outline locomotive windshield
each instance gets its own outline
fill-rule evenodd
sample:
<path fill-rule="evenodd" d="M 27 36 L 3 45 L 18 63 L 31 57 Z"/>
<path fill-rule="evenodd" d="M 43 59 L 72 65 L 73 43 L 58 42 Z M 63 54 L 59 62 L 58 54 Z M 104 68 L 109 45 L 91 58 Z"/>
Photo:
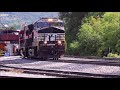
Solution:
<path fill-rule="evenodd" d="M 54 26 L 57 27 L 64 27 L 64 23 L 62 22 L 36 22 L 35 25 L 35 27 L 39 28 L 48 27 Z"/>
<path fill-rule="evenodd" d="M 49 28 L 45 28 L 38 31 L 38 33 L 65 33 L 65 31 L 57 28 L 51 27 Z"/>
<path fill-rule="evenodd" d="M 64 30 L 64 22 L 58 19 L 40 19 L 42 20 L 38 21 L 33 25 L 35 25 L 34 28 L 35 26 L 37 31 L 38 29 L 38 33 L 65 33 Z"/>
<path fill-rule="evenodd" d="M 50 26 L 62 27 L 64 27 L 64 24 L 61 22 L 52 22 L 51 21 Z"/>

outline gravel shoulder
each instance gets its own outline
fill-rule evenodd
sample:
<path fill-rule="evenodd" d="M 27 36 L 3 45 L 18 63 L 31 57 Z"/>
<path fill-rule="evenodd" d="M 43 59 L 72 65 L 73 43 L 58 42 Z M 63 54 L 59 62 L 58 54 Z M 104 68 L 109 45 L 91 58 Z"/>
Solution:
<path fill-rule="evenodd" d="M 0 58 L 0 64 L 2 64 L 8 66 L 16 67 L 25 68 L 39 69 L 54 70 L 67 71 L 76 72 L 91 73 L 96 74 L 115 75 L 120 75 L 120 66 L 103 66 L 99 65 L 87 64 L 80 64 L 70 63 L 58 62 L 42 61 L 34 60 L 22 59 L 18 56 L 12 56 L 10 57 L 6 57 Z M 73 60 L 75 58 L 69 58 L 63 57 L 62 59 L 68 60 L 71 59 Z M 80 58 L 79 58 L 79 60 L 85 60 Z M 84 59 L 87 60 L 91 60 L 89 59 Z M 75 60 L 78 59 L 77 57 Z"/>
<path fill-rule="evenodd" d="M 51 76 L 41 75 L 27 74 L 22 73 L 8 72 L 4 71 L 0 71 L 0 76 L 5 76 L 14 77 L 27 78 L 59 78 L 57 77 Z"/>

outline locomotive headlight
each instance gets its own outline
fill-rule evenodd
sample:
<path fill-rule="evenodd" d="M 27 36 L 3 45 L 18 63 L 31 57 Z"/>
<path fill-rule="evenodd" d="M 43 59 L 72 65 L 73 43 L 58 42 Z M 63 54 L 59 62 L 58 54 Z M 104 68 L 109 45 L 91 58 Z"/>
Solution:
<path fill-rule="evenodd" d="M 47 44 L 47 41 L 44 41 L 44 44 Z"/>
<path fill-rule="evenodd" d="M 48 21 L 51 22 L 54 20 L 50 18 L 49 17 Z"/>
<path fill-rule="evenodd" d="M 63 42 L 59 41 L 58 40 L 58 44 L 61 44 Z"/>

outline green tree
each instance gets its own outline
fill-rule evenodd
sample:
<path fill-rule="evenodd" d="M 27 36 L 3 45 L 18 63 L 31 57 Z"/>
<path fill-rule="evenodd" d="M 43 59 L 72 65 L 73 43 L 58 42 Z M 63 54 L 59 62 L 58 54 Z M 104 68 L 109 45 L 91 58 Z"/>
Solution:
<path fill-rule="evenodd" d="M 120 32 L 120 13 L 118 12 L 109 12 L 105 13 L 103 17 L 104 17 L 103 21 L 103 25 L 104 29 L 103 27 L 104 31 L 104 45 L 107 49 L 109 47 L 112 51 L 114 53 L 118 51 L 116 50 L 120 48 L 117 47 L 119 46 L 120 34 L 119 36 Z"/>
<path fill-rule="evenodd" d="M 112 52 L 112 53 L 116 53 L 120 54 L 120 20 L 120 13 L 118 12 L 91 12 L 87 13 L 81 12 L 63 12 L 65 13 L 61 13 L 61 15 L 60 15 L 63 20 L 65 20 L 66 39 L 67 41 L 68 47 L 67 52 L 68 50 L 69 54 L 80 55 L 101 55 L 104 50 L 109 48 Z"/>
<path fill-rule="evenodd" d="M 98 55 L 102 54 L 102 51 L 106 49 L 110 48 L 110 50 L 114 53 L 118 53 L 120 52 L 119 48 L 120 44 L 120 21 L 119 23 L 120 19 L 120 13 L 116 12 L 107 12 L 101 17 L 96 17 L 98 18 L 91 16 L 83 20 L 86 20 L 83 24 L 81 28 L 80 27 L 80 31 L 78 37 L 78 39 L 80 44 L 79 49 L 81 50 L 79 51 L 84 53 L 84 55 L 92 55 L 90 54 Z"/>
<path fill-rule="evenodd" d="M 79 48 L 78 47 L 79 51 L 79 54 L 82 55 L 97 55 L 97 51 L 98 51 L 100 46 L 102 46 L 102 37 L 101 37 L 103 33 L 102 32 L 101 27 L 100 23 L 101 24 L 99 19 L 96 19 L 92 17 L 91 16 L 90 23 L 84 23 L 81 27 L 78 34 Z"/>
<path fill-rule="evenodd" d="M 66 35 L 67 47 L 67 52 L 71 52 L 69 46 L 70 48 L 70 43 L 71 43 L 75 40 L 77 39 L 77 34 L 79 30 L 79 26 L 81 25 L 82 21 L 82 20 L 88 12 L 60 12 L 59 15 L 60 19 L 63 19 L 65 22 L 65 31 Z"/>

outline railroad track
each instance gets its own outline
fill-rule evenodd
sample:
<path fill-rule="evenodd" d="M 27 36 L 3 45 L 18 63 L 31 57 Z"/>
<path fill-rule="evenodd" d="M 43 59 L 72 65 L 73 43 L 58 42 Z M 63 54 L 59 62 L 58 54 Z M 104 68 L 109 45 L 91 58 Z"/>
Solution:
<path fill-rule="evenodd" d="M 8 66 L 0 65 L 1 69 L 0 67 L 0 71 L 10 71 L 22 73 L 33 74 L 42 75 L 53 76 L 67 78 L 120 78 L 120 75 L 111 75 L 97 74 L 88 73 L 78 72 L 63 71 L 53 70 L 49 70 L 37 69 L 23 68 L 14 67 Z"/>
<path fill-rule="evenodd" d="M 12 77 L 6 76 L 0 76 L 0 78 L 10 78 Z"/>
<path fill-rule="evenodd" d="M 0 78 L 15 78 L 17 77 L 7 76 L 0 76 Z M 18 77 L 21 78 L 23 77 Z"/>
<path fill-rule="evenodd" d="M 120 66 L 120 62 L 111 62 L 99 61 L 86 61 L 74 60 L 60 60 L 61 62 L 72 63 L 85 64 L 92 64 L 99 65 L 112 66 Z"/>
<path fill-rule="evenodd" d="M 108 61 L 102 60 L 104 61 L 100 60 L 102 61 L 96 61 L 98 60 L 94 61 L 87 61 L 83 60 L 85 61 L 81 60 L 71 60 L 67 59 L 67 60 L 61 58 L 58 60 L 51 60 L 53 59 L 44 60 L 36 58 L 33 59 L 32 57 L 31 60 L 42 61 L 55 62 L 59 62 L 70 63 L 83 64 L 92 64 L 96 65 L 109 66 L 120 66 L 120 61 L 110 61 L 106 60 Z M 25 58 L 23 59 L 30 60 L 30 58 L 28 59 L 29 58 Z"/>
<path fill-rule="evenodd" d="M 110 66 L 120 66 L 120 60 L 119 62 L 107 61 L 88 61 L 74 60 L 66 60 L 62 59 L 58 60 L 53 60 L 49 59 L 44 61 L 57 62 L 71 63 L 82 64 L 93 64 L 97 65 Z M 38 59 L 36 58 L 35 60 L 43 61 L 44 60 Z M 33 59 L 32 58 L 32 60 L 33 60 Z"/>

